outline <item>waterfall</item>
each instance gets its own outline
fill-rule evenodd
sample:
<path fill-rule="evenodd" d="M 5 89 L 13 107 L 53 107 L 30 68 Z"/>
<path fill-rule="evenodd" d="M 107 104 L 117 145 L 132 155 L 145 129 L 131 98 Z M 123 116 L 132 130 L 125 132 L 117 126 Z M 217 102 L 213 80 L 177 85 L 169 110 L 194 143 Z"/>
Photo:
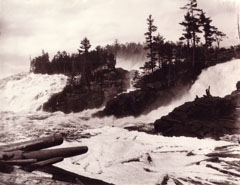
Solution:
<path fill-rule="evenodd" d="M 1 101 L 0 111 L 10 111 L 17 112 L 26 111 L 33 112 L 41 109 L 42 104 L 46 102 L 52 95 L 62 90 L 66 84 L 67 80 L 67 77 L 63 75 L 46 75 L 27 73 L 22 73 L 0 80 L 0 103 Z"/>

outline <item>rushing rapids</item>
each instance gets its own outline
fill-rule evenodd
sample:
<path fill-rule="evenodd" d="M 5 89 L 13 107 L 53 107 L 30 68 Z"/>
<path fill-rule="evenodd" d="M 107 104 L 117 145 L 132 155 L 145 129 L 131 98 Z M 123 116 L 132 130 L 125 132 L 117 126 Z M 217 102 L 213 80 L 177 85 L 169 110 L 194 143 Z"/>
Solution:
<path fill-rule="evenodd" d="M 170 138 L 157 135 L 151 135 L 134 131 L 128 131 L 122 128 L 129 126 L 135 126 L 150 123 L 173 110 L 176 107 L 187 101 L 192 101 L 197 95 L 202 96 L 209 85 L 211 95 L 223 97 L 236 89 L 236 82 L 240 80 L 239 76 L 240 72 L 240 60 L 233 60 L 233 61 L 208 68 L 202 72 L 198 79 L 184 96 L 180 97 L 167 106 L 158 108 L 147 115 L 141 116 L 137 118 L 129 117 L 118 119 L 111 117 L 100 118 L 92 117 L 92 114 L 98 111 L 99 109 L 88 110 L 78 113 L 65 114 L 61 112 L 49 113 L 41 111 L 41 105 L 48 100 L 50 96 L 62 90 L 66 83 L 68 77 L 61 75 L 52 75 L 20 74 L 0 80 L 0 100 L 1 104 L 0 111 L 0 142 L 4 143 L 31 138 L 35 138 L 53 133 L 59 133 L 63 134 L 67 141 L 63 145 L 70 146 L 78 146 L 79 142 L 89 147 L 89 152 L 81 156 L 66 160 L 58 165 L 70 171 L 116 184 L 160 184 L 164 179 L 168 178 L 168 184 L 180 182 L 183 184 L 192 184 L 196 183 L 209 184 L 237 184 L 240 180 L 240 174 L 237 169 L 233 164 L 239 164 L 239 157 L 228 157 L 221 159 L 221 163 L 212 163 L 207 154 L 218 151 L 215 147 L 222 147 L 220 152 L 229 152 L 229 154 L 237 154 L 240 150 L 239 145 L 226 142 L 207 139 L 200 140 L 195 138 L 177 137 Z M 224 173 L 227 169 L 232 173 Z"/>
<path fill-rule="evenodd" d="M 23 112 L 21 111 L 30 112 L 34 112 L 41 109 L 42 104 L 48 100 L 50 96 L 62 90 L 66 83 L 67 77 L 63 75 L 51 75 L 53 76 L 34 74 L 23 73 L 17 75 L 6 78 L 0 81 L 0 101 L 2 105 L 0 108 L 0 111 L 4 111 Z"/>

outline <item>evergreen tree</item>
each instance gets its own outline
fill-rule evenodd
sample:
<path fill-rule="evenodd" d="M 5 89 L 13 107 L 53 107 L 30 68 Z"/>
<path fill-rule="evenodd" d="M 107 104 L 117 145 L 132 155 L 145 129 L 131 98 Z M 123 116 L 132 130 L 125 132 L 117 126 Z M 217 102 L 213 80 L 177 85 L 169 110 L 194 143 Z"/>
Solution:
<path fill-rule="evenodd" d="M 186 21 L 179 24 L 182 25 L 186 28 L 185 29 L 186 33 L 183 34 L 184 38 L 185 38 L 189 41 L 191 38 L 192 46 L 192 52 L 193 50 L 192 57 L 192 66 L 195 67 L 195 53 L 196 45 L 200 40 L 200 36 L 199 38 L 198 33 L 201 33 L 200 26 L 201 26 L 200 21 L 200 15 L 199 13 L 201 10 L 197 8 L 197 0 L 189 0 L 189 3 L 187 4 L 183 7 L 181 9 L 187 10 L 187 12 L 185 16 L 184 15 L 185 20 Z"/>
<path fill-rule="evenodd" d="M 217 47 L 219 50 L 220 46 L 220 42 L 224 40 L 222 39 L 227 37 L 226 34 L 220 31 L 216 28 L 214 28 L 214 34 L 215 40 L 217 44 Z"/>
<path fill-rule="evenodd" d="M 147 18 L 148 31 L 145 34 L 146 41 L 146 45 L 145 50 L 148 50 L 147 57 L 148 59 L 149 57 L 149 61 L 145 63 L 144 68 L 144 69 L 149 70 L 151 70 L 153 73 L 155 66 L 156 68 L 156 52 L 154 46 L 154 38 L 153 33 L 157 31 L 157 27 L 153 24 L 154 20 L 152 17 L 152 15 L 148 15 L 150 16 Z"/>
<path fill-rule="evenodd" d="M 191 29 L 191 19 L 190 14 L 188 11 L 186 15 L 184 15 L 184 17 L 185 21 L 180 23 L 178 23 L 186 28 L 182 31 L 186 31 L 182 34 L 184 35 L 180 38 L 181 41 L 186 40 L 187 42 L 187 47 L 190 48 L 190 42 L 192 38 Z"/>
<path fill-rule="evenodd" d="M 80 48 L 79 50 L 78 48 L 79 54 L 83 54 L 82 70 L 81 73 L 82 77 L 81 75 L 81 83 L 84 87 L 85 86 L 89 87 L 89 81 L 87 73 L 89 73 L 88 69 L 89 65 L 87 62 L 88 50 L 90 49 L 91 45 L 89 40 L 85 37 L 81 42 Z"/>
<path fill-rule="evenodd" d="M 118 40 L 117 38 L 114 42 L 113 48 L 114 46 L 114 52 L 113 52 L 115 56 L 116 59 L 118 52 L 120 49 L 120 45 Z"/>
<path fill-rule="evenodd" d="M 162 68 L 164 59 L 164 51 L 165 47 L 164 46 L 164 42 L 165 38 L 158 33 L 159 34 L 155 37 L 154 38 L 154 44 L 157 55 L 158 67 L 161 68 Z"/>
<path fill-rule="evenodd" d="M 90 42 L 87 38 L 86 36 L 81 42 L 80 49 L 78 49 L 79 53 L 81 54 L 82 53 L 88 53 L 89 50 L 91 46 Z"/>
<path fill-rule="evenodd" d="M 206 48 L 211 47 L 213 42 L 215 41 L 214 36 L 213 38 L 215 31 L 214 32 L 215 27 L 213 26 L 211 26 L 212 19 L 211 21 L 210 17 L 206 17 L 205 12 L 204 14 L 203 10 L 200 16 L 200 19 L 202 27 L 203 27 L 204 35 L 203 35 L 205 40 L 205 44 L 204 44 Z"/>

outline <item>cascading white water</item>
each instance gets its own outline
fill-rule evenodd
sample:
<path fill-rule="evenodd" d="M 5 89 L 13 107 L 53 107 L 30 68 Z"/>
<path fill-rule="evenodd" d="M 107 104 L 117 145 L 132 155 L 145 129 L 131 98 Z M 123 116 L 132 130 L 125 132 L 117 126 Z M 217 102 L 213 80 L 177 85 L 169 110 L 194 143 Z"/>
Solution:
<path fill-rule="evenodd" d="M 24 73 L 13 76 L 0 80 L 0 103 L 1 101 L 0 111 L 14 111 L 12 112 L 28 111 L 33 112 L 41 109 L 42 104 L 48 100 L 53 94 L 61 91 L 65 86 L 67 81 L 67 77 L 63 75 L 45 75 L 35 74 Z"/>
<path fill-rule="evenodd" d="M 188 93 L 172 102 L 171 104 L 163 107 L 161 107 L 156 110 L 154 110 L 146 116 L 143 116 L 142 119 L 145 119 L 153 121 L 160 118 L 160 117 L 165 115 L 172 111 L 174 108 L 179 106 L 188 101 L 192 101 L 195 99 L 196 95 L 200 97 L 201 97 L 206 94 L 206 90 L 210 85 L 210 93 L 214 96 L 218 96 L 223 97 L 229 94 L 233 91 L 236 90 L 236 84 L 240 79 L 240 60 L 236 59 L 225 63 L 219 64 L 215 66 L 210 67 L 202 71 L 202 72 L 196 81 L 191 88 Z"/>
<path fill-rule="evenodd" d="M 145 123 L 149 123 L 154 121 L 167 114 L 175 108 L 187 101 L 192 101 L 197 95 L 201 97 L 209 85 L 211 89 L 210 93 L 214 96 L 220 96 L 222 97 L 230 93 L 235 90 L 237 81 L 240 80 L 240 60 L 234 60 L 229 62 L 217 65 L 204 70 L 191 88 L 189 92 L 183 96 L 175 100 L 169 105 L 161 107 L 153 111 L 146 115 L 141 116 L 137 118 L 131 117 L 116 119 L 114 117 L 98 118 L 91 118 L 91 115 L 98 110 L 89 110 L 74 114 L 66 115 L 69 119 L 73 120 L 73 117 L 83 118 L 82 122 L 89 124 L 93 124 L 89 122 L 94 122 L 94 125 L 106 125 L 125 126 L 130 124 Z M 27 74 L 26 73 L 7 78 L 0 81 L 0 100 L 1 104 L 0 111 L 9 111 L 18 112 L 22 111 L 29 112 L 33 112 L 39 109 L 43 103 L 47 101 L 51 95 L 62 90 L 66 83 L 67 77 L 63 75 L 45 75 Z"/>
<path fill-rule="evenodd" d="M 191 96 L 193 97 L 196 95 L 203 96 L 201 95 L 205 94 L 205 90 L 209 85 L 211 88 L 211 94 L 214 96 L 218 96 L 223 97 L 229 94 L 233 91 L 236 90 L 236 84 L 240 79 L 240 61 L 239 59 L 237 60 L 233 60 L 233 61 L 217 65 L 209 68 L 203 71 L 196 82 L 193 86 L 190 91 Z"/>

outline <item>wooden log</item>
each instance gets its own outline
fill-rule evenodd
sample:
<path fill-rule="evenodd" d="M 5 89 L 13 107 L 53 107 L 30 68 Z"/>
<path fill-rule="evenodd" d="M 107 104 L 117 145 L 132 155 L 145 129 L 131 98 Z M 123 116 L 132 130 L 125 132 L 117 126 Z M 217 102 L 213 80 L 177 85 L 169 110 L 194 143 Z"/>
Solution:
<path fill-rule="evenodd" d="M 53 158 L 46 160 L 34 163 L 30 165 L 23 168 L 25 170 L 30 172 L 43 167 L 49 165 L 51 165 L 62 161 L 65 159 L 62 157 L 55 157 L 57 158 Z"/>
<path fill-rule="evenodd" d="M 227 158 L 240 158 L 240 154 L 234 154 L 227 152 L 220 152 L 218 153 L 217 151 L 216 153 L 212 153 L 206 154 L 206 156 L 211 157 Z"/>
<path fill-rule="evenodd" d="M 0 160 L 6 160 L 10 159 L 14 157 L 14 153 L 9 152 L 5 153 L 7 152 L 0 152 Z"/>
<path fill-rule="evenodd" d="M 5 163 L 0 161 L 0 172 L 5 173 L 9 173 L 13 172 L 14 168 L 11 166 L 7 164 L 5 164 Z"/>
<path fill-rule="evenodd" d="M 53 175 L 53 179 L 55 180 L 64 181 L 70 183 L 75 183 L 79 184 L 83 183 L 85 185 L 114 185 L 109 183 L 108 183 L 101 180 L 89 178 L 89 177 L 82 176 L 72 172 L 67 171 L 61 168 L 50 165 L 51 166 L 46 166 L 38 170 L 40 171 L 51 174 Z"/>
<path fill-rule="evenodd" d="M 8 160 L 3 162 L 10 165 L 24 166 L 32 164 L 37 162 L 37 160 L 35 159 L 20 159 L 16 160 Z"/>
<path fill-rule="evenodd" d="M 205 166 L 216 170 L 224 174 L 226 174 L 230 176 L 240 177 L 240 174 L 238 173 L 232 172 L 228 170 L 221 169 L 217 167 L 213 167 L 215 166 L 208 164 Z"/>
<path fill-rule="evenodd" d="M 3 152 L 9 152 L 17 150 L 21 150 L 28 151 L 38 150 L 55 146 L 59 145 L 63 143 L 63 139 L 62 135 L 58 134 L 56 134 L 54 135 L 37 139 L 29 141 L 21 142 L 7 145 L 1 146 L 0 147 L 0 151 Z"/>
<path fill-rule="evenodd" d="M 62 158 L 77 156 L 75 155 L 80 155 L 86 153 L 88 151 L 88 147 L 86 146 L 82 146 L 78 147 L 71 147 L 65 148 L 51 149 L 35 151 L 27 152 L 25 152 L 21 155 L 23 155 L 23 159 L 37 159 L 37 161 L 47 160 L 47 159 L 59 157 L 64 157 Z"/>
<path fill-rule="evenodd" d="M 9 152 L 3 152 L 3 156 L 2 154 L 3 158 L 2 159 L 3 161 L 12 160 L 17 160 L 24 159 L 23 155 L 23 151 L 19 150 L 15 151 Z M 1 157 L 0 159 L 1 161 Z"/>
<path fill-rule="evenodd" d="M 41 185 L 67 185 L 65 184 L 71 185 L 75 185 L 72 183 L 68 183 L 61 181 L 54 180 L 49 177 L 42 177 L 38 175 L 34 175 L 32 174 L 16 168 L 13 174 L 0 173 L 0 185 L 34 185 L 32 184 Z"/>

